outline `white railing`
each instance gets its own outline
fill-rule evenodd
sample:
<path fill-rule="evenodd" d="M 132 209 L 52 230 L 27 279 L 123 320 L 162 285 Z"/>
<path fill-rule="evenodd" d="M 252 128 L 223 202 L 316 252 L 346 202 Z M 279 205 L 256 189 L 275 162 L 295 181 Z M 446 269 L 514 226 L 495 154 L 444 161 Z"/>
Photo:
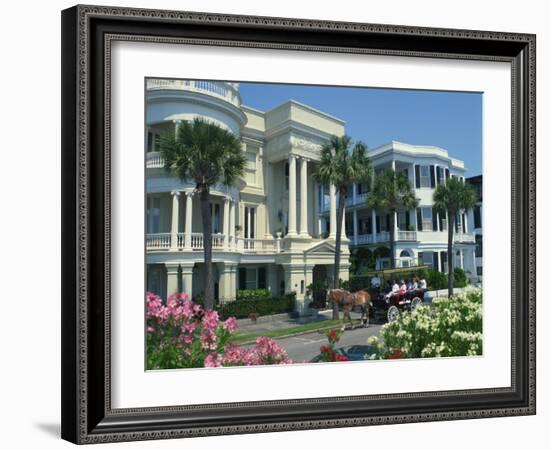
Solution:
<path fill-rule="evenodd" d="M 388 231 L 384 231 L 376 234 L 376 238 L 377 242 L 385 242 L 390 240 L 390 234 Z"/>
<path fill-rule="evenodd" d="M 160 156 L 160 152 L 148 152 L 146 158 L 146 167 L 149 168 L 160 168 L 164 167 L 164 161 L 162 157 Z"/>
<path fill-rule="evenodd" d="M 457 242 L 475 242 L 475 234 L 471 233 L 459 232 L 455 234 L 454 235 L 454 241 Z"/>
<path fill-rule="evenodd" d="M 373 241 L 373 239 L 372 234 L 368 233 L 370 234 L 366 234 L 358 235 L 357 238 L 357 245 L 367 244 L 371 244 Z"/>
<path fill-rule="evenodd" d="M 433 231 L 433 223 L 431 219 L 429 220 L 422 220 L 422 231 Z"/>
<path fill-rule="evenodd" d="M 397 240 L 400 241 L 415 241 L 417 240 L 417 236 L 416 231 L 398 231 Z"/>
<path fill-rule="evenodd" d="M 239 107 L 241 102 L 237 85 L 232 83 L 213 81 L 189 80 L 177 80 L 155 79 L 147 80 L 147 90 L 151 91 L 158 90 L 181 90 L 204 93 L 221 98 Z"/>
<path fill-rule="evenodd" d="M 281 247 L 280 246 L 275 239 L 264 239 L 242 238 L 237 238 L 237 249 L 245 253 L 277 253 L 281 251 Z"/>
<path fill-rule="evenodd" d="M 345 202 L 346 206 L 358 205 L 365 204 L 367 200 L 368 196 L 368 193 L 364 193 L 360 194 L 357 194 L 355 198 L 351 197 L 347 197 Z"/>
<path fill-rule="evenodd" d="M 169 249 L 171 244 L 171 237 L 170 233 L 149 233 L 146 237 L 146 248 L 149 250 L 160 250 Z"/>
<path fill-rule="evenodd" d="M 219 250 L 234 251 L 246 253 L 279 253 L 283 251 L 282 244 L 280 239 L 257 239 L 229 237 L 226 244 L 226 236 L 222 234 L 212 234 L 212 250 Z M 146 237 L 146 248 L 151 251 L 158 250 L 170 250 L 172 241 L 171 238 L 171 233 L 148 233 Z M 186 249 L 185 242 L 186 233 L 177 233 L 177 250 L 189 250 L 196 251 L 204 249 L 204 237 L 203 233 L 191 233 L 191 247 Z"/>

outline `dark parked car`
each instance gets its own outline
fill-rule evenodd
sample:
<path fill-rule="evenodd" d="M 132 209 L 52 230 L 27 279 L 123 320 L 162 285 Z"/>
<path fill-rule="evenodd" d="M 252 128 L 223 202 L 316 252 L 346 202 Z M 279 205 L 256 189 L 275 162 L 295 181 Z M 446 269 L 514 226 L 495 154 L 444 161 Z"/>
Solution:
<path fill-rule="evenodd" d="M 341 355 L 347 357 L 351 361 L 362 361 L 368 359 L 368 357 L 376 352 L 376 348 L 372 346 L 368 345 L 352 345 L 336 348 L 335 351 Z M 319 362 L 321 358 L 320 354 L 313 358 L 310 362 Z"/>
<path fill-rule="evenodd" d="M 396 320 L 403 310 L 412 311 L 424 302 L 425 289 L 412 289 L 405 292 L 398 291 L 391 293 L 384 293 L 382 292 L 375 296 L 373 296 L 373 306 L 375 317 L 381 316 L 385 316 L 389 322 Z"/>

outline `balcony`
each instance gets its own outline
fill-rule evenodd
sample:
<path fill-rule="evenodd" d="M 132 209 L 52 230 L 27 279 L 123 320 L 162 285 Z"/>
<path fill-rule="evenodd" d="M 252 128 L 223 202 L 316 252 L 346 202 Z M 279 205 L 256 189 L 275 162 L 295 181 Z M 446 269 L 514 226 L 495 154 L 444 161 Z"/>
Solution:
<path fill-rule="evenodd" d="M 147 91 L 172 90 L 182 90 L 192 92 L 196 92 L 212 96 L 229 102 L 240 108 L 241 102 L 238 88 L 238 84 L 225 82 L 192 80 L 180 80 L 158 79 L 149 79 L 147 82 Z"/>
<path fill-rule="evenodd" d="M 146 155 L 146 167 L 149 168 L 163 168 L 164 166 L 164 161 L 160 154 L 160 152 L 148 152 Z"/>
<path fill-rule="evenodd" d="M 475 243 L 475 233 L 458 232 L 453 235 L 453 239 L 456 244 L 456 242 L 463 243 Z"/>
<path fill-rule="evenodd" d="M 212 247 L 213 251 L 226 251 L 250 254 L 256 253 L 262 254 L 282 253 L 282 245 L 280 239 L 256 239 L 235 237 L 231 236 L 227 240 L 225 235 L 217 233 L 212 235 Z M 183 251 L 202 251 L 204 248 L 204 238 L 203 233 L 191 233 L 189 241 L 186 245 L 186 233 L 178 233 L 176 245 L 172 247 L 172 237 L 171 233 L 148 233 L 146 236 L 146 250 L 151 252 L 172 250 Z"/>

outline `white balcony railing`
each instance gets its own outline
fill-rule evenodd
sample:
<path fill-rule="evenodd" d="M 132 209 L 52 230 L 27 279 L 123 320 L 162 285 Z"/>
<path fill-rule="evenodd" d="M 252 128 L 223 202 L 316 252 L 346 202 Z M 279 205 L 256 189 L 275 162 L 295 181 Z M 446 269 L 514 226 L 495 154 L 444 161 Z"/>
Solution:
<path fill-rule="evenodd" d="M 279 253 L 283 251 L 280 239 L 253 239 L 247 238 L 229 237 L 226 244 L 226 235 L 216 233 L 212 235 L 212 249 L 216 251 L 222 250 L 229 251 L 235 251 L 243 253 Z M 146 237 L 146 247 L 148 251 L 161 251 L 170 250 L 172 247 L 171 233 L 148 233 Z M 203 233 L 191 233 L 190 242 L 190 247 L 186 249 L 186 233 L 177 233 L 177 250 L 185 250 L 198 251 L 204 249 L 204 238 Z"/>
<path fill-rule="evenodd" d="M 241 102 L 237 83 L 233 83 L 213 81 L 191 80 L 178 80 L 156 79 L 149 79 L 147 82 L 147 91 L 164 90 L 183 90 L 193 92 L 198 92 L 220 98 L 233 104 L 238 107 L 240 107 Z"/>
<path fill-rule="evenodd" d="M 397 240 L 400 241 L 416 241 L 417 239 L 417 235 L 416 231 L 398 231 L 397 236 Z"/>
<path fill-rule="evenodd" d="M 357 236 L 357 245 L 362 245 L 374 243 L 373 242 L 372 234 L 362 234 Z"/>
<path fill-rule="evenodd" d="M 171 241 L 171 237 L 170 233 L 152 233 L 147 235 L 146 240 L 146 244 L 147 250 L 164 250 L 170 248 Z"/>
<path fill-rule="evenodd" d="M 149 168 L 160 168 L 164 167 L 164 161 L 162 157 L 160 156 L 160 152 L 148 152 L 146 158 L 146 167 Z"/>
<path fill-rule="evenodd" d="M 466 242 L 468 243 L 475 242 L 475 235 L 476 234 L 472 233 L 459 232 L 454 234 L 454 241 L 457 242 Z"/>
<path fill-rule="evenodd" d="M 355 200 L 353 197 L 347 197 L 345 201 L 345 205 L 349 207 L 350 206 L 365 204 L 367 200 L 368 194 L 369 193 L 363 193 L 355 196 Z"/>

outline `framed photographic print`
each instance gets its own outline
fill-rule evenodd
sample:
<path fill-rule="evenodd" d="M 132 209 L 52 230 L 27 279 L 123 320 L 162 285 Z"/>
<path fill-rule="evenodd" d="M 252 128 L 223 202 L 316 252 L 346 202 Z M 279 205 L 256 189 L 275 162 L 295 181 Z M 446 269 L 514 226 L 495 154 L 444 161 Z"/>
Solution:
<path fill-rule="evenodd" d="M 76 444 L 535 414 L 535 35 L 89 6 L 76 6 L 62 12 L 63 147 L 62 437 Z"/>

